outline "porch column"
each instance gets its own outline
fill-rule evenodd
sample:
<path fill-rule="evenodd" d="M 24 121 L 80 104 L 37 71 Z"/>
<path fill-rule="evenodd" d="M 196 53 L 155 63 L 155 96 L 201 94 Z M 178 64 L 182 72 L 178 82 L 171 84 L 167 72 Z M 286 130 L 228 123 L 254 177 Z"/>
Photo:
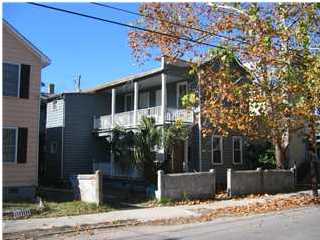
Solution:
<path fill-rule="evenodd" d="M 112 130 L 115 126 L 115 122 L 114 120 L 116 104 L 116 89 L 114 88 L 112 88 L 112 92 L 111 109 L 111 122 Z M 111 150 L 111 157 L 110 161 L 111 169 L 111 176 L 115 175 L 114 174 L 114 153 L 112 147 Z M 111 138 L 113 141 L 113 134 L 111 131 Z"/>
<path fill-rule="evenodd" d="M 134 120 L 134 126 L 137 126 L 138 122 L 137 123 L 137 118 L 138 102 L 138 83 L 136 80 L 134 83 L 134 116 L 133 114 Z"/>
<path fill-rule="evenodd" d="M 114 88 L 112 88 L 112 94 L 111 109 L 111 116 L 112 128 L 114 128 L 115 124 L 114 118 L 116 105 L 116 89 Z"/>
<path fill-rule="evenodd" d="M 167 107 L 167 96 L 166 89 L 167 75 L 166 73 L 162 73 L 161 76 L 162 89 L 161 92 L 161 122 L 164 126 L 165 122 Z"/>

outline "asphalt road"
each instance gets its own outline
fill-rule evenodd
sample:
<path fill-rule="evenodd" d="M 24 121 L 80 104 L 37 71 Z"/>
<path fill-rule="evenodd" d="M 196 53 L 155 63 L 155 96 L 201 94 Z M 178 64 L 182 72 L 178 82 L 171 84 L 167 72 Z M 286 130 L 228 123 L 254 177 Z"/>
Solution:
<path fill-rule="evenodd" d="M 82 233 L 79 235 L 67 235 L 55 237 L 55 239 L 86 239 L 102 239 L 106 240 L 108 239 L 123 240 L 127 239 L 132 240 L 138 239 L 166 240 L 194 239 L 205 240 L 219 239 L 220 240 L 234 240 L 241 239 L 248 240 L 252 239 L 257 240 L 282 240 L 286 239 L 295 240 L 305 239 L 310 240 L 320 240 L 320 207 L 310 207 L 275 213 L 271 213 L 264 215 L 259 215 L 243 217 L 221 218 L 210 222 L 184 225 L 158 226 L 141 226 L 99 230 L 89 233 Z"/>

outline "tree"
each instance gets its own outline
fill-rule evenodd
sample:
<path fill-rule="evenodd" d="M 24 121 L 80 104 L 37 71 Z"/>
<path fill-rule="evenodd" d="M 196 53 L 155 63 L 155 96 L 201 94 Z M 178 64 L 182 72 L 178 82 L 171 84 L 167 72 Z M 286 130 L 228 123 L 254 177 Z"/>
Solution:
<path fill-rule="evenodd" d="M 135 134 L 135 142 L 134 159 L 134 163 L 142 172 L 145 179 L 151 184 L 156 184 L 156 166 L 155 162 L 156 158 L 156 148 L 160 145 L 161 135 L 160 131 L 155 125 L 155 119 L 153 118 L 143 117 L 140 125 L 137 132 Z"/>
<path fill-rule="evenodd" d="M 137 60 L 142 62 L 151 57 L 158 57 L 163 54 L 173 61 L 177 58 L 199 59 L 196 63 L 191 64 L 196 70 L 200 77 L 199 83 L 203 94 L 201 112 L 210 123 L 211 127 L 219 128 L 221 134 L 227 134 L 231 131 L 238 131 L 250 137 L 264 138 L 271 141 L 275 147 L 275 152 L 278 168 L 285 168 L 287 161 L 287 153 L 290 131 L 296 130 L 302 121 L 296 115 L 298 102 L 292 101 L 292 96 L 303 94 L 298 86 L 300 84 L 305 85 L 305 80 L 298 84 L 292 77 L 292 66 L 295 62 L 297 54 L 314 54 L 313 49 L 319 47 L 320 27 L 319 9 L 320 5 L 315 3 L 282 4 L 266 3 L 209 4 L 203 3 L 148 3 L 140 5 L 140 13 L 146 16 L 137 22 L 140 26 L 160 32 L 169 33 L 177 38 L 138 30 L 129 33 L 129 43 Z M 253 73 L 254 77 L 249 84 L 235 84 L 236 76 L 232 69 L 232 63 L 234 59 L 239 59 Z M 199 43 L 216 44 L 221 51 L 212 51 L 209 46 L 179 39 L 179 37 L 196 39 Z M 203 63 L 214 58 L 221 63 L 217 70 L 211 66 L 203 68 Z M 311 101 L 308 97 L 304 100 Z"/>

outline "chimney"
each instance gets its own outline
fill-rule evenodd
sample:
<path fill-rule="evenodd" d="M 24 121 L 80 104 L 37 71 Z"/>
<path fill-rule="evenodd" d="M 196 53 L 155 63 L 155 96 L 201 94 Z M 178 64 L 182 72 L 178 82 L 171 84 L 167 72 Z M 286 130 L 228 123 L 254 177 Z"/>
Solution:
<path fill-rule="evenodd" d="M 48 94 L 54 94 L 55 88 L 54 90 L 55 86 L 53 83 L 50 83 L 48 86 Z"/>

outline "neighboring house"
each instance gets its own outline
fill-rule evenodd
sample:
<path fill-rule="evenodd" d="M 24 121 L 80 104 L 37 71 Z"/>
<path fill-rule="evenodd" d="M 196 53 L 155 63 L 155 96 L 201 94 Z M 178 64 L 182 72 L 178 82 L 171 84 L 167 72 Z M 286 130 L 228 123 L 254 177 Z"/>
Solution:
<path fill-rule="evenodd" d="M 50 64 L 50 59 L 46 56 L 7 22 L 3 19 L 3 105 L 3 194 L 4 200 L 15 199 L 34 198 L 35 188 L 38 184 L 38 149 L 39 127 L 40 94 L 41 74 L 41 70 Z"/>
<path fill-rule="evenodd" d="M 93 116 L 105 114 L 106 110 L 106 96 L 97 94 L 85 93 L 67 93 L 57 94 L 45 99 L 46 107 L 42 109 L 46 111 L 46 121 L 44 137 L 45 149 L 42 154 L 40 163 L 41 169 L 41 174 L 40 178 L 45 183 L 55 182 L 61 180 L 68 180 L 69 176 L 82 173 L 91 173 L 93 169 L 92 163 L 97 159 L 101 161 L 107 158 L 107 154 L 105 150 L 104 139 L 98 139 L 92 134 Z"/>
<path fill-rule="evenodd" d="M 290 167 L 296 166 L 297 170 L 297 179 L 298 183 L 300 183 L 309 182 L 308 177 L 309 177 L 310 169 L 310 157 L 308 151 L 308 144 L 306 140 L 305 139 L 306 136 L 305 131 L 307 131 L 303 128 L 299 129 L 301 130 L 296 131 L 290 135 L 290 143 L 288 148 L 288 152 L 289 166 Z M 317 156 L 319 173 L 320 173 L 320 133 L 317 133 L 316 138 L 317 144 L 316 148 L 316 152 Z"/>
<path fill-rule="evenodd" d="M 183 109 L 181 105 L 181 97 L 186 94 L 192 84 L 186 63 L 182 61 L 174 64 L 167 63 L 163 57 L 161 67 L 145 72 L 112 81 L 80 93 L 65 93 L 48 99 L 47 107 L 46 140 L 47 157 L 45 161 L 53 165 L 48 166 L 48 174 L 53 174 L 57 177 L 66 179 L 73 174 L 91 172 L 96 169 L 100 169 L 108 176 L 139 176 L 132 168 L 127 172 L 121 172 L 111 153 L 107 151 L 105 139 L 111 137 L 113 128 L 119 126 L 129 130 L 135 130 L 144 116 L 154 117 L 157 126 L 162 126 L 180 119 L 194 130 L 184 144 L 178 148 L 175 161 L 181 162 L 181 170 L 188 171 L 206 171 L 213 167 L 217 170 L 218 182 L 226 183 L 226 168 L 245 168 L 244 142 L 241 136 L 231 136 L 225 139 L 218 135 L 203 139 L 200 144 L 197 123 L 191 110 Z M 163 150 L 159 150 L 158 159 L 163 159 Z M 201 151 L 199 154 L 199 145 L 201 145 Z"/>

